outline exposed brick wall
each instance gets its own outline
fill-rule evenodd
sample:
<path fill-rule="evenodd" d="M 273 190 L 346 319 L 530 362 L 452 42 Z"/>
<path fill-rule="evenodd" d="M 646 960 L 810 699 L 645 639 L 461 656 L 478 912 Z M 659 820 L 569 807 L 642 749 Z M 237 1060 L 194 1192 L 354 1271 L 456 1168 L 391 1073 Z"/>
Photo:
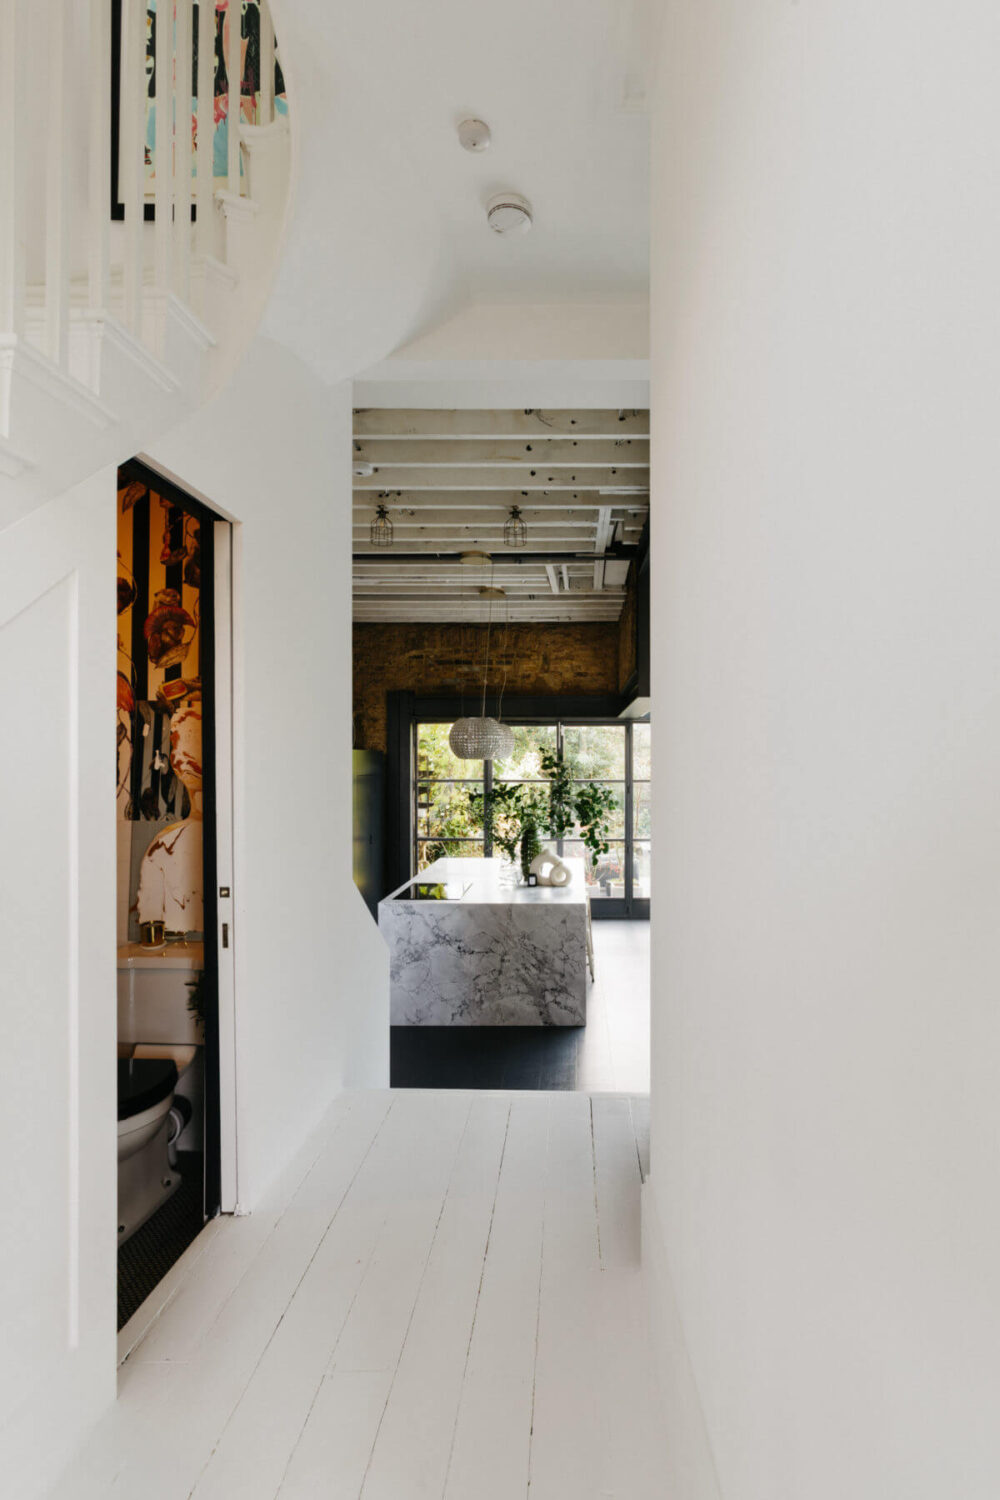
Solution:
<path fill-rule="evenodd" d="M 355 748 L 386 751 L 386 693 L 403 689 L 423 694 L 459 692 L 464 684 L 469 710 L 473 711 L 475 674 L 469 661 L 480 662 L 479 683 L 485 642 L 484 626 L 407 624 L 362 624 L 354 626 L 354 716 Z M 506 640 L 507 692 L 534 695 L 616 694 L 619 690 L 620 664 L 619 624 L 611 622 L 578 624 L 536 624 L 509 626 Z M 490 663 L 497 663 L 504 639 L 502 631 L 493 630 Z M 500 683 L 493 664 L 490 671 L 490 694 Z"/>
<path fill-rule="evenodd" d="M 618 626 L 618 690 L 623 691 L 637 668 L 637 569 L 634 561 L 629 567 L 626 596 Z"/>

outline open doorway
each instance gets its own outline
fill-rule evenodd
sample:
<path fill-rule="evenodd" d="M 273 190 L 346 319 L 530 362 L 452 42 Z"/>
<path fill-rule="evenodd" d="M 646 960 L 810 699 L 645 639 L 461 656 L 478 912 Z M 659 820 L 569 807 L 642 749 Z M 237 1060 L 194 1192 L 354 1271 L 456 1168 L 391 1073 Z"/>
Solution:
<path fill-rule="evenodd" d="M 219 647 L 228 662 L 230 625 L 225 575 L 229 549 L 216 550 L 229 528 L 199 501 L 135 460 L 118 470 L 117 597 L 118 621 L 117 732 L 118 1298 L 118 1328 L 123 1327 L 222 1204 L 219 899 L 230 894 L 220 880 L 219 787 L 228 785 L 227 767 L 220 764 Z M 229 737 L 221 735 L 224 761 Z"/>
<path fill-rule="evenodd" d="M 355 410 L 353 458 L 355 877 L 389 947 L 392 1086 L 572 1089 L 640 1093 L 648 1090 L 652 741 L 649 693 L 649 433 L 647 410 L 382 408 Z"/>

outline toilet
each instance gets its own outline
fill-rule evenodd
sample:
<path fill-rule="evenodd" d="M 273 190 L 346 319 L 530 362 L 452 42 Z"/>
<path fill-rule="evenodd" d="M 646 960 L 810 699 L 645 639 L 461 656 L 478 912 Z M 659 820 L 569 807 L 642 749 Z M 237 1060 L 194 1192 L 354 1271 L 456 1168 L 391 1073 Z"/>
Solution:
<path fill-rule="evenodd" d="M 182 1180 L 176 1166 L 176 1149 L 183 1134 L 190 1148 L 201 1149 L 201 1025 L 188 1009 L 189 984 L 204 964 L 203 943 L 172 943 L 156 952 L 131 942 L 118 948 L 118 1243 L 122 1244 L 175 1193 Z"/>
<path fill-rule="evenodd" d="M 170 1165 L 168 1146 L 170 1115 L 179 1074 L 176 1063 L 170 1059 L 125 1057 L 118 1059 L 118 1242 L 123 1243 L 175 1192 L 181 1181 L 180 1174 Z"/>

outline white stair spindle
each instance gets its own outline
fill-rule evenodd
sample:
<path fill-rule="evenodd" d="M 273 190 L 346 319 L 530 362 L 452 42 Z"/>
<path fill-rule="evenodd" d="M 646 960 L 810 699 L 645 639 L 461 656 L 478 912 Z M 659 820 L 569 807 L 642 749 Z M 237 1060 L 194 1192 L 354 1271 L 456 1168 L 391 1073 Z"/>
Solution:
<path fill-rule="evenodd" d="M 89 95 L 89 161 L 88 300 L 91 310 L 105 310 L 108 304 L 109 270 L 110 148 L 109 120 L 111 21 L 110 0 L 90 0 L 89 63 L 90 86 Z"/>
<path fill-rule="evenodd" d="M 193 59 L 192 0 L 176 0 L 176 28 L 174 190 L 174 288 L 185 303 L 190 297 L 190 277 L 192 149 L 192 75 Z"/>
<path fill-rule="evenodd" d="M 145 68 L 146 42 L 145 0 L 122 0 L 121 21 L 120 111 L 119 128 L 119 190 L 124 209 L 125 244 L 124 253 L 125 324 L 131 333 L 141 336 L 142 250 L 142 232 L 145 178 L 145 106 L 147 85 Z"/>
<path fill-rule="evenodd" d="M 26 216 L 25 211 L 25 121 L 24 106 L 26 69 L 25 62 L 27 15 L 25 0 L 0 0 L 0 28 L 4 40 L 0 53 L 0 332 L 20 336 L 24 333 Z"/>
<path fill-rule="evenodd" d="M 214 143 L 215 27 L 216 21 L 215 0 L 198 0 L 198 69 L 197 92 L 198 107 L 197 150 L 197 213 L 199 250 L 204 256 L 213 252 L 212 213 L 214 182 Z"/>
<path fill-rule="evenodd" d="M 256 124 L 264 125 L 271 123 L 274 117 L 275 79 L 275 44 L 273 23 L 265 0 L 261 0 L 259 11 L 260 40 L 259 47 L 260 57 L 259 110 Z"/>
<path fill-rule="evenodd" d="M 226 13 L 227 39 L 226 58 L 227 92 L 228 191 L 236 198 L 240 193 L 240 137 L 242 70 L 242 8 L 240 0 L 229 0 Z"/>
<path fill-rule="evenodd" d="M 154 235 L 154 278 L 157 291 L 162 294 L 170 289 L 170 249 L 172 234 L 172 208 L 174 165 L 173 136 L 174 0 L 161 0 L 156 10 L 155 36 L 154 107 L 155 137 L 154 173 L 155 226 Z"/>
<path fill-rule="evenodd" d="M 70 160 L 68 95 L 67 91 L 68 57 L 72 45 L 71 28 L 72 21 L 71 0 L 50 0 L 47 13 L 47 112 L 45 211 L 45 348 L 49 358 L 63 369 L 68 369 Z"/>

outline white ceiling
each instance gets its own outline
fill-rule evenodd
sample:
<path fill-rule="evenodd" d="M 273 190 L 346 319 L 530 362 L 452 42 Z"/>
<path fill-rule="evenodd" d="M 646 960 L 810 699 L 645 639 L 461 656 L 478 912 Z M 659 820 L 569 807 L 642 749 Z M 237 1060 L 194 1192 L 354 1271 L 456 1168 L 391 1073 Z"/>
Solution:
<path fill-rule="evenodd" d="M 633 302 L 645 299 L 647 278 L 647 129 L 644 73 L 650 0 L 507 0 L 496 6 L 469 5 L 467 0 L 390 1 L 335 7 L 323 0 L 275 0 L 274 9 L 288 73 L 297 148 L 297 181 L 286 249 L 264 331 L 291 346 L 330 378 L 348 377 L 375 363 L 465 302 Z M 535 227 L 524 237 L 501 238 L 485 225 L 485 203 L 503 188 L 522 192 L 533 204 Z M 480 156 L 458 146 L 455 125 L 467 114 L 480 115 L 493 131 L 493 146 Z"/>
<path fill-rule="evenodd" d="M 629 555 L 639 542 L 649 512 L 649 412 L 608 410 L 454 410 L 356 409 L 354 417 L 353 459 L 374 471 L 354 478 L 353 553 L 355 621 L 485 621 L 488 614 L 512 621 L 606 621 L 619 619 L 624 601 Z M 370 526 L 379 503 L 385 506 L 393 529 L 391 548 L 377 548 L 370 542 Z M 516 505 L 528 529 L 524 548 L 506 545 L 503 525 Z M 472 565 L 459 561 L 461 552 L 490 554 Z M 502 588 L 502 599 L 491 602 L 481 589 Z"/>

